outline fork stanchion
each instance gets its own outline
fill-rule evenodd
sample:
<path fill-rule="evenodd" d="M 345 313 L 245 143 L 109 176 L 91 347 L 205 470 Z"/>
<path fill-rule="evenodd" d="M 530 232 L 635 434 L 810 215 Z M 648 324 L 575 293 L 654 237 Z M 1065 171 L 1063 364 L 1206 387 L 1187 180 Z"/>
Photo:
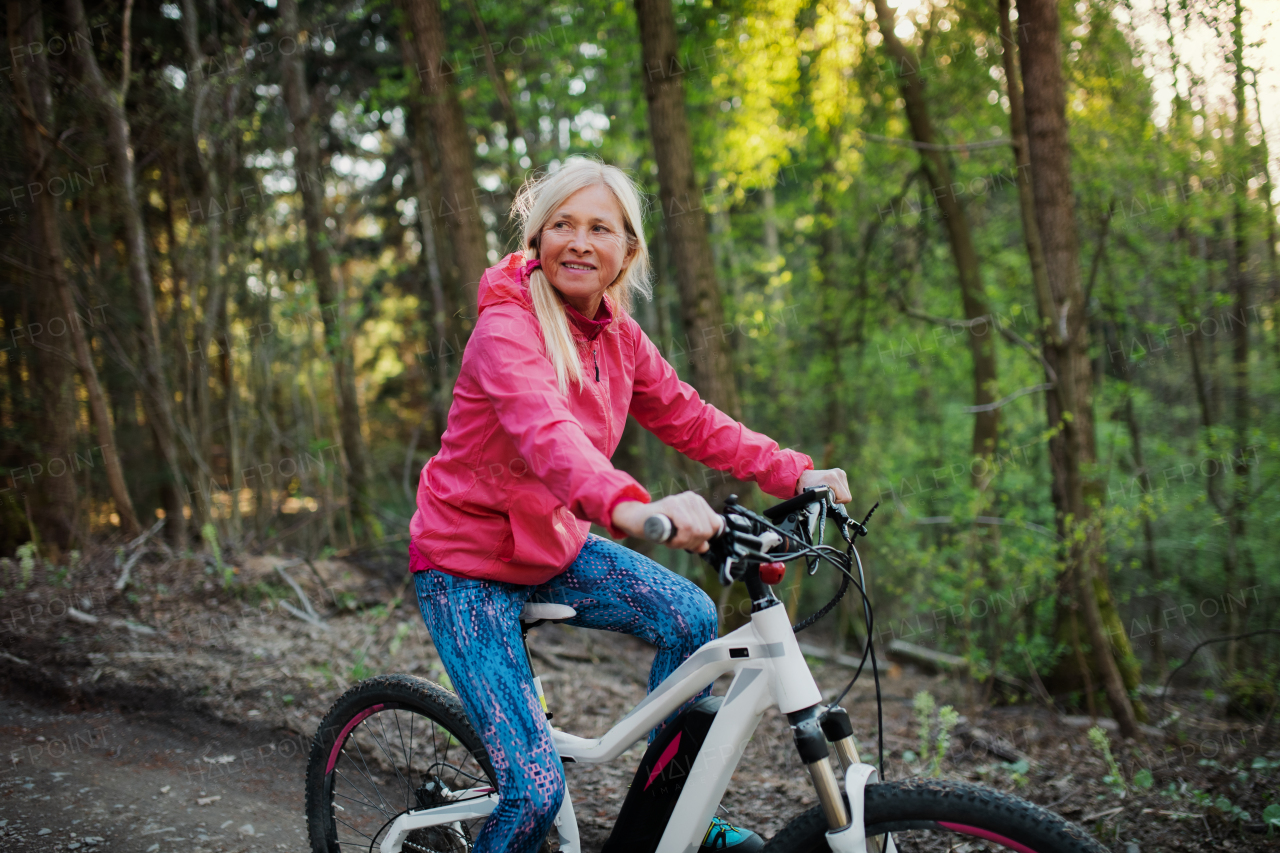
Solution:
<path fill-rule="evenodd" d="M 847 712 L 841 706 L 836 706 L 825 713 L 821 725 L 823 732 L 827 739 L 834 747 L 844 772 L 852 765 L 860 763 L 852 725 Z"/>
<path fill-rule="evenodd" d="M 787 715 L 794 741 L 813 783 L 830 830 L 839 830 L 849 825 L 850 817 L 842 796 L 839 784 L 829 760 L 827 740 L 821 728 L 817 709 L 818 705 Z"/>
<path fill-rule="evenodd" d="M 842 829 L 851 823 L 836 777 L 829 761 L 824 757 L 822 760 L 806 765 L 812 780 L 829 827 L 833 830 Z"/>

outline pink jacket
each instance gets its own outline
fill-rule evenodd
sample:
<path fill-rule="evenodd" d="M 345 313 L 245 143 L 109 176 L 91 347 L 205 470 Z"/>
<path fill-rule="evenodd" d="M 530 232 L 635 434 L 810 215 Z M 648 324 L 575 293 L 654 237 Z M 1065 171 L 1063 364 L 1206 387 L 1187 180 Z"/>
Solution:
<path fill-rule="evenodd" d="M 765 492 L 781 498 L 793 496 L 799 475 L 814 464 L 808 455 L 780 448 L 772 439 L 748 429 L 700 399 L 694 388 L 681 381 L 634 319 L 615 310 L 612 323 L 592 341 L 570 324 L 586 369 L 581 389 L 571 384 L 568 396 L 560 394 L 523 275 L 524 256 L 514 252 L 486 271 L 479 282 L 477 323 L 465 348 L 441 449 L 422 469 L 410 534 L 414 548 L 412 571 L 436 567 L 451 574 L 528 585 L 541 584 L 565 570 L 576 557 L 594 521 L 618 539 L 625 535 L 611 526 L 612 510 L 622 500 L 650 501 L 649 493 L 631 476 L 614 468 L 608 460 L 618 446 L 628 413 L 662 441 L 690 457 L 741 479 L 756 481 Z"/>

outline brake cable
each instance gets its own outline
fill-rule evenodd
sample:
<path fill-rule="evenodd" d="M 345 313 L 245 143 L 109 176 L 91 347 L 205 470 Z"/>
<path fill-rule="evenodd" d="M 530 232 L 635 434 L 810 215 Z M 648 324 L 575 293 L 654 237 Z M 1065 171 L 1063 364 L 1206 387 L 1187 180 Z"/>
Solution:
<path fill-rule="evenodd" d="M 883 702 L 877 659 L 873 645 L 874 627 L 874 612 L 865 588 L 865 572 L 855 545 L 856 537 L 867 535 L 866 524 L 879 506 L 878 500 L 859 524 L 837 505 L 830 505 L 838 514 L 841 522 L 838 527 L 848 546 L 845 554 L 820 542 L 816 545 L 799 541 L 764 518 L 736 504 L 732 506 L 732 511 L 747 518 L 756 524 L 782 536 L 784 542 L 795 542 L 802 547 L 794 551 L 781 554 L 758 555 L 775 561 L 784 562 L 802 556 L 816 568 L 817 563 L 824 560 L 834 566 L 842 575 L 842 584 L 835 597 L 814 614 L 792 627 L 797 633 L 825 616 L 843 597 L 850 585 L 857 587 L 863 605 L 866 640 L 862 657 L 853 677 L 837 697 L 827 705 L 827 714 L 846 696 L 861 675 L 866 662 L 870 659 L 875 690 L 877 710 L 878 768 L 880 780 L 885 780 Z M 849 570 L 855 560 L 858 567 L 858 578 L 854 578 Z M 844 560 L 844 566 L 825 552 L 832 551 Z M 820 530 L 826 531 L 820 523 Z M 821 517 L 825 520 L 825 511 Z"/>

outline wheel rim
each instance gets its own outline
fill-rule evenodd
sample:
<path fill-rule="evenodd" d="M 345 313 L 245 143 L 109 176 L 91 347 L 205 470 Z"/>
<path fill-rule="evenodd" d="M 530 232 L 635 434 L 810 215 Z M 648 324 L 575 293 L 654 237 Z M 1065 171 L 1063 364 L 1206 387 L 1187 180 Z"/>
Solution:
<path fill-rule="evenodd" d="M 1020 853 L 1039 853 L 1034 849 L 994 831 L 950 821 L 911 820 L 877 824 L 866 829 L 868 839 L 891 832 L 897 853 L 985 853 L 999 851 L 1016 851 Z"/>
<path fill-rule="evenodd" d="M 328 756 L 324 801 L 328 806 L 326 833 L 331 851 L 376 850 L 394 819 L 408 810 L 426 808 L 455 800 L 459 791 L 492 787 L 493 781 L 468 748 L 448 729 L 419 710 L 393 703 L 383 703 L 366 709 L 353 716 L 337 737 Z M 413 853 L 466 853 L 483 822 L 483 818 L 412 831 L 402 848 Z"/>

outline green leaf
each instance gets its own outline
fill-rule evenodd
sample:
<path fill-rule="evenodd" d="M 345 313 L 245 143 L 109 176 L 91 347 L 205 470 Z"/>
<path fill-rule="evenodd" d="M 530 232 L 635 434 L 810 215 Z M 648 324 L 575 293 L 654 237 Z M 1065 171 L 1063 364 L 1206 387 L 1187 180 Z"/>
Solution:
<path fill-rule="evenodd" d="M 1214 802 L 1214 807 L 1225 813 L 1229 813 L 1232 811 L 1233 805 L 1230 800 L 1224 797 L 1218 797 Z"/>
<path fill-rule="evenodd" d="M 1267 806 L 1262 813 L 1263 821 L 1270 826 L 1280 827 L 1280 804 L 1274 803 Z"/>
<path fill-rule="evenodd" d="M 1133 780 L 1134 785 L 1143 789 L 1149 789 L 1153 786 L 1154 780 L 1153 775 L 1150 770 L 1144 768 L 1135 773 Z"/>

